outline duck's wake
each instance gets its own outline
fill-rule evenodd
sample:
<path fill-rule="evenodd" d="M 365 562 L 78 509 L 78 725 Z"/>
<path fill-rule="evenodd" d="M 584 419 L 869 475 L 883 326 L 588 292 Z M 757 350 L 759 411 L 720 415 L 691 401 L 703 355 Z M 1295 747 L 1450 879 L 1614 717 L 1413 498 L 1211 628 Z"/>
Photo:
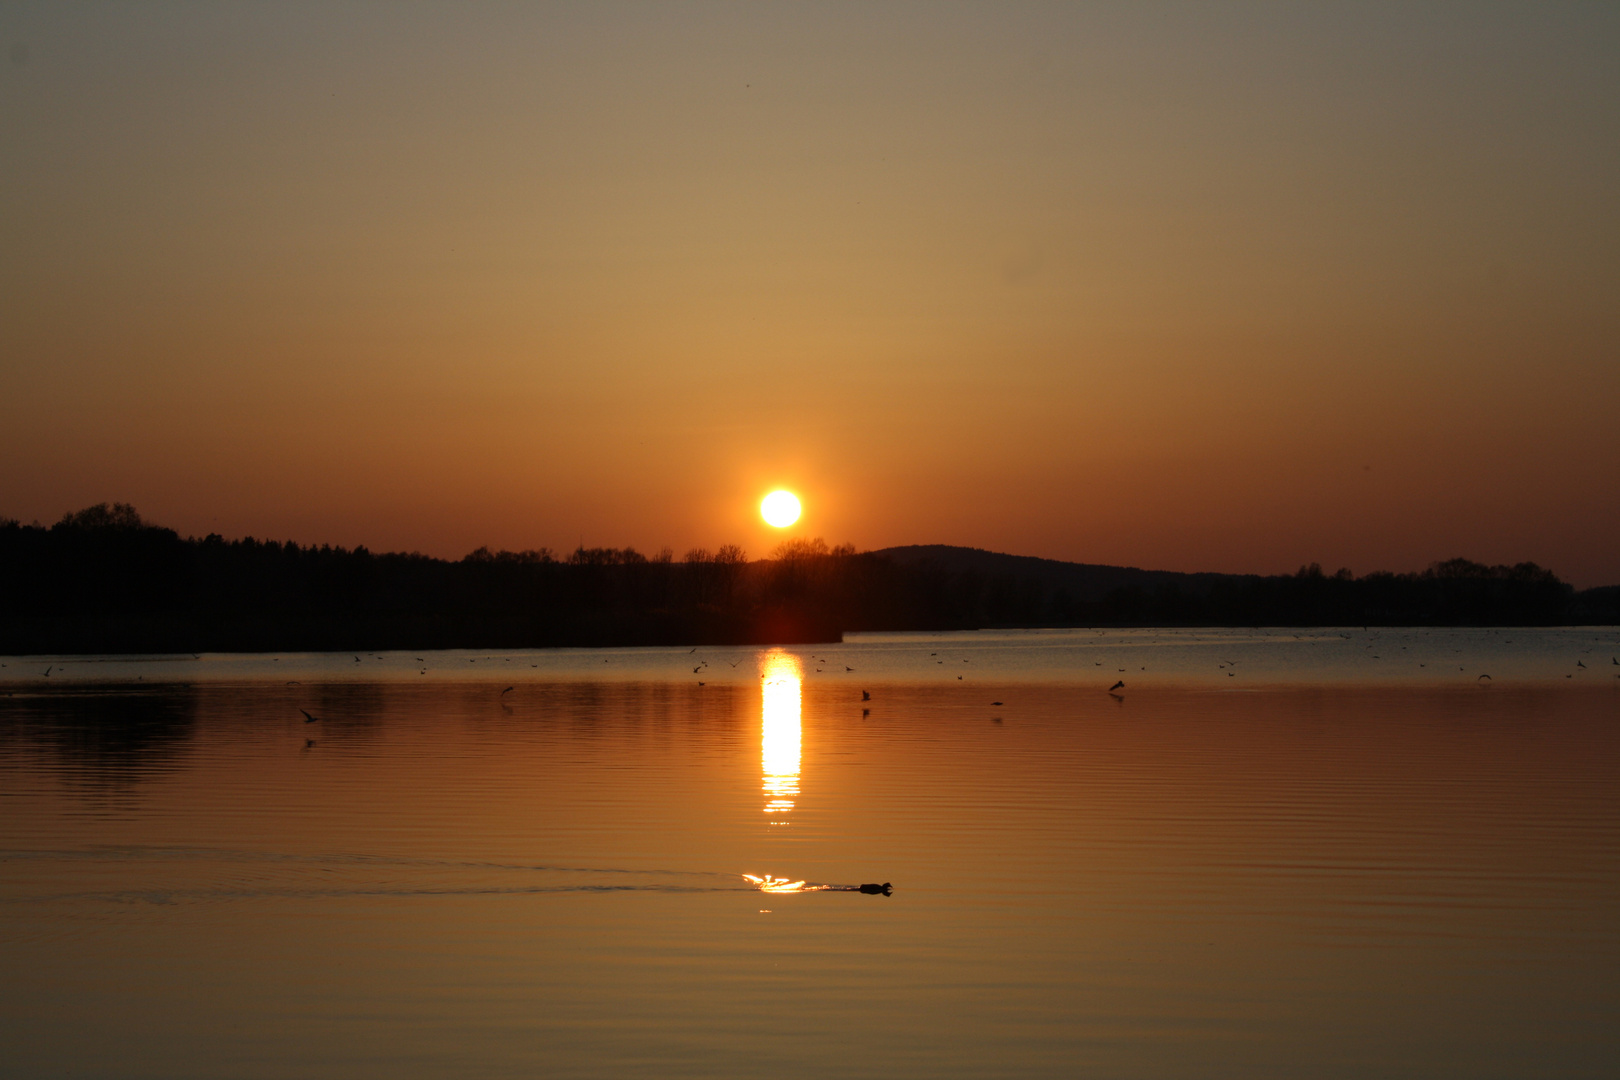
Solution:
<path fill-rule="evenodd" d="M 858 892 L 871 895 L 891 895 L 892 887 L 890 883 L 853 885 L 813 884 L 803 880 L 793 881 L 786 878 L 778 878 L 771 875 L 759 876 L 745 874 L 741 876 L 760 891 L 770 893 L 800 893 L 830 891 Z"/>

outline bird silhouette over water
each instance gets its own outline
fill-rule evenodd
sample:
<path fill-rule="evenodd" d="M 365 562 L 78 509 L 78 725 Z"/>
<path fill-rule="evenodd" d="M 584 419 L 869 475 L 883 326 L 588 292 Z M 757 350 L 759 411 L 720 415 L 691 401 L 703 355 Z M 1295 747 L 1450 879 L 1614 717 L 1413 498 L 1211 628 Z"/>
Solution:
<path fill-rule="evenodd" d="M 868 701 L 871 699 L 870 694 L 868 691 L 863 690 L 861 699 L 864 701 Z"/>
<path fill-rule="evenodd" d="M 1125 683 L 1122 680 L 1118 681 L 1109 688 L 1109 692 L 1111 693 L 1124 687 Z"/>
<path fill-rule="evenodd" d="M 304 715 L 306 723 L 312 723 L 316 722 L 320 719 L 300 707 L 299 711 Z"/>
<path fill-rule="evenodd" d="M 505 694 L 514 690 L 516 688 L 513 686 L 509 686 L 500 691 L 500 696 L 504 696 Z"/>

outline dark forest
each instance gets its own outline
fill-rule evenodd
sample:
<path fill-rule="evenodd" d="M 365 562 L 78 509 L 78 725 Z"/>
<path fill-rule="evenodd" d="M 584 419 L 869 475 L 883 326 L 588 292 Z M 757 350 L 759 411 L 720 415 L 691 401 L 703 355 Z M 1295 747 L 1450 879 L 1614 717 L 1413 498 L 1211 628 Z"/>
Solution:
<path fill-rule="evenodd" d="M 750 561 L 739 547 L 644 555 L 630 548 L 583 548 L 569 553 L 478 550 L 455 562 L 426 556 L 210 535 L 194 539 L 146 522 L 127 504 L 104 504 L 68 515 L 51 527 L 0 519 L 0 653 L 105 653 L 836 642 L 843 632 L 1073 626 L 1557 625 L 1620 623 L 1620 586 L 1578 592 L 1536 564 L 1491 567 L 1457 558 L 1416 573 L 1326 573 L 1314 564 L 1288 576 L 1184 574 L 1059 562 L 950 547 L 913 547 L 861 553 L 815 540 L 789 540 L 766 558 Z"/>

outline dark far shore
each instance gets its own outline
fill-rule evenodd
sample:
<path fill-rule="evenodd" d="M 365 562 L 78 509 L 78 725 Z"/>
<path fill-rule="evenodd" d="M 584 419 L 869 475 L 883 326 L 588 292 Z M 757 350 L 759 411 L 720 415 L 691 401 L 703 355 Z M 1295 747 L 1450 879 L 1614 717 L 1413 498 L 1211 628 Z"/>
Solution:
<path fill-rule="evenodd" d="M 459 560 L 242 538 L 189 537 L 143 520 L 133 507 L 115 502 L 69 514 L 50 527 L 0 518 L 0 654 L 108 654 L 827 643 L 855 631 L 943 631 L 994 628 L 1270 626 L 1503 626 L 1620 624 L 1620 585 L 1578 591 L 1534 563 L 1490 566 L 1455 557 L 1419 572 L 1329 573 L 1314 563 L 1286 576 L 1183 573 L 1065 562 L 940 545 L 899 547 L 863 552 L 817 540 L 791 539 L 760 560 L 736 547 L 645 555 L 630 548 L 580 548 L 572 552 L 478 550 Z"/>

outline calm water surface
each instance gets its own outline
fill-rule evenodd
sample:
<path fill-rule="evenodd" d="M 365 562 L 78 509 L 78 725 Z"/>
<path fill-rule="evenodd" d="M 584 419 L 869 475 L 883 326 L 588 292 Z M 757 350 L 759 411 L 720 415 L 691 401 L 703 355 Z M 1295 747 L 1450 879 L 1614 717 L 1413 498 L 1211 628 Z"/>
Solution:
<path fill-rule="evenodd" d="M 1620 1064 L 1620 661 L 1614 628 L 1537 631 L 1165 631 L 879 636 L 805 649 L 0 660 L 0 1074 L 20 1077 L 859 1076 L 1614 1076 Z M 890 897 L 846 890 L 865 882 L 893 882 Z M 744 874 L 788 883 L 766 892 Z"/>

